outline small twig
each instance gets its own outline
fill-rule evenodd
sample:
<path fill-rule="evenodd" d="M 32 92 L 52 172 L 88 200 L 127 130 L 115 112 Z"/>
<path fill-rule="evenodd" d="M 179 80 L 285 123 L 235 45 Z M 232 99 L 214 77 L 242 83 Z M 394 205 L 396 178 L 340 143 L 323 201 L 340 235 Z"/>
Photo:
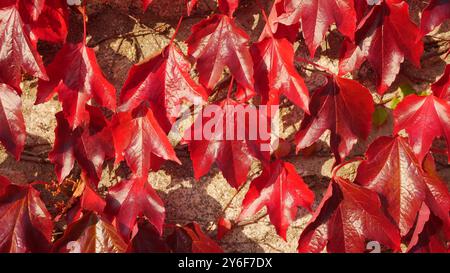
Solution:
<path fill-rule="evenodd" d="M 122 39 L 131 38 L 135 38 L 152 34 L 153 34 L 157 33 L 153 30 L 149 29 L 150 30 L 143 30 L 133 31 L 125 33 L 114 35 L 113 35 L 100 39 L 97 41 L 93 43 L 90 43 L 90 47 L 95 47 L 100 44 L 106 41 L 111 40 Z"/>
<path fill-rule="evenodd" d="M 296 61 L 303 62 L 311 65 L 323 70 L 324 71 L 318 70 L 319 71 L 325 73 L 331 74 L 335 74 L 332 72 L 327 68 L 321 65 L 307 59 L 300 57 L 296 57 Z"/>
<path fill-rule="evenodd" d="M 393 101 L 396 97 L 394 96 L 391 97 L 386 99 L 382 99 L 378 102 L 376 104 L 377 106 L 384 105 Z"/>
<path fill-rule="evenodd" d="M 48 159 L 30 155 L 22 154 L 21 157 L 21 161 L 25 161 L 38 163 L 45 164 L 52 164 Z"/>
<path fill-rule="evenodd" d="M 230 207 L 237 195 L 241 192 L 244 187 L 245 189 L 245 187 L 247 183 L 244 183 L 233 195 L 229 200 L 225 206 L 222 210 L 220 214 L 221 217 L 224 217 L 225 215 L 226 210 Z M 212 224 L 207 230 L 208 232 L 211 231 L 212 227 Z"/>
<path fill-rule="evenodd" d="M 50 146 L 50 144 L 48 143 L 34 143 L 36 144 L 31 144 L 25 145 L 25 149 L 29 149 L 42 146 Z"/>
<path fill-rule="evenodd" d="M 248 183 L 244 183 L 234 194 L 230 199 L 225 206 L 222 211 L 222 215 L 224 215 L 226 211 L 231 205 L 236 197 L 242 190 L 246 185 Z"/>
<path fill-rule="evenodd" d="M 450 39 L 443 38 L 433 35 L 426 35 L 428 36 L 439 42 L 450 42 Z"/>
<path fill-rule="evenodd" d="M 23 154 L 31 156 L 40 157 L 42 158 L 44 155 L 45 159 L 47 157 L 46 155 L 52 150 L 47 150 L 35 153 L 36 152 L 27 151 L 29 150 L 25 150 L 24 149 Z"/>
<path fill-rule="evenodd" d="M 266 211 L 265 213 L 254 219 L 246 221 L 243 221 L 238 223 L 237 222 L 235 226 L 238 227 L 243 227 L 251 224 L 255 224 L 268 215 Z"/>
<path fill-rule="evenodd" d="M 320 73 L 324 73 L 324 71 L 313 68 L 309 68 L 309 67 L 302 65 L 300 65 L 298 66 L 307 71 L 309 71 L 315 73 L 319 72 Z"/>

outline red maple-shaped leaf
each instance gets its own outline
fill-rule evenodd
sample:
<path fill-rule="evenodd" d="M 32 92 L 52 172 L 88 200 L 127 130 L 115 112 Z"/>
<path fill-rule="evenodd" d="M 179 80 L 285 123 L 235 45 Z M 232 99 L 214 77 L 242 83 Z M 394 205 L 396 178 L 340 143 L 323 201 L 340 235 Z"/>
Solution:
<path fill-rule="evenodd" d="M 0 81 L 9 85 L 15 89 L 19 94 L 21 93 L 20 84 L 22 77 L 21 75 L 23 71 L 35 77 L 39 77 L 43 80 L 48 80 L 40 55 L 37 51 L 35 43 L 29 38 L 30 30 L 24 23 L 16 6 L 13 5 L 4 7 L 0 6 Z"/>
<path fill-rule="evenodd" d="M 65 118 L 62 112 L 56 113 L 57 122 L 57 126 L 55 130 L 55 143 L 53 149 L 49 154 L 49 159 L 55 166 L 55 170 L 57 174 L 59 183 L 64 180 L 73 168 L 76 159 L 81 168 L 83 173 L 87 176 L 88 181 L 96 185 L 100 181 L 102 173 L 104 160 L 114 158 L 114 150 L 111 144 L 113 143 L 112 132 L 110 128 L 109 123 L 98 108 L 86 104 L 86 108 L 89 116 L 89 124 L 85 123 L 83 127 L 80 127 L 75 130 L 71 130 L 69 123 Z"/>
<path fill-rule="evenodd" d="M 99 182 L 102 176 L 103 165 L 106 160 L 114 158 L 113 136 L 109 121 L 104 116 L 100 109 L 86 104 L 86 108 L 89 114 L 89 124 L 84 126 L 82 131 L 77 131 L 74 141 L 74 151 L 75 157 L 82 170 L 82 172 L 87 178 L 87 180 L 95 185 Z"/>
<path fill-rule="evenodd" d="M 65 216 L 67 224 L 70 224 L 82 218 L 86 211 L 88 212 L 90 211 L 95 212 L 100 215 L 104 215 L 104 210 L 106 206 L 106 202 L 97 192 L 94 188 L 95 185 L 93 185 L 85 180 L 82 175 L 82 179 L 75 190 L 71 198 L 68 202 L 70 204 L 74 204 L 67 212 Z"/>
<path fill-rule="evenodd" d="M 174 161 L 181 164 L 175 153 L 175 152 L 166 135 L 159 125 L 151 110 L 143 104 L 131 112 L 125 112 L 116 114 L 112 120 L 112 126 L 116 156 L 116 164 L 125 159 L 132 172 L 137 176 L 146 178 L 150 169 L 158 169 L 161 163 L 161 159 Z"/>
<path fill-rule="evenodd" d="M 218 5 L 219 9 L 222 13 L 232 17 L 236 9 L 238 8 L 239 4 L 239 0 L 218 0 Z"/>
<path fill-rule="evenodd" d="M 357 19 L 357 23 L 359 23 L 362 18 L 363 18 L 367 11 L 369 7 L 369 5 L 368 1 L 360 1 L 356 0 L 358 1 L 354 1 L 354 5 L 356 13 Z M 374 2 L 373 0 L 372 3 Z"/>
<path fill-rule="evenodd" d="M 200 227 L 197 223 L 193 222 L 184 226 L 176 226 L 176 227 L 172 234 L 167 237 L 167 242 L 173 252 L 178 253 L 223 253 L 223 251 L 217 243 L 209 237 L 203 233 Z"/>
<path fill-rule="evenodd" d="M 265 168 L 259 177 L 253 180 L 242 204 L 243 208 L 238 219 L 238 221 L 249 217 L 259 212 L 266 205 L 271 222 L 275 227 L 278 234 L 286 241 L 286 233 L 289 226 L 295 219 L 299 205 L 310 210 L 314 199 L 314 193 L 308 187 L 297 173 L 295 168 L 292 164 L 279 160 L 271 163 L 270 168 Z"/>
<path fill-rule="evenodd" d="M 356 81 L 349 79 L 329 75 L 327 83 L 314 92 L 309 107 L 311 113 L 306 115 L 301 124 L 300 131 L 296 134 L 297 151 L 310 146 L 319 139 L 322 134 L 327 130 L 331 130 L 330 147 L 335 157 L 338 162 L 347 156 L 358 139 L 366 139 L 370 133 L 372 121 L 372 114 L 374 111 L 373 99 L 368 89 Z"/>
<path fill-rule="evenodd" d="M 447 241 L 450 241 L 450 194 L 446 184 L 439 178 L 433 157 L 429 154 L 425 159 L 423 163 L 423 167 L 427 174 L 426 181 L 427 188 L 425 202 L 423 202 L 418 214 L 414 230 L 409 243 L 407 252 L 419 253 L 448 252 Z"/>
<path fill-rule="evenodd" d="M 12 6 L 17 5 L 17 0 L 5 0 L 1 2 L 0 3 L 0 8 L 8 7 Z"/>
<path fill-rule="evenodd" d="M 298 247 L 298 252 L 311 252 L 315 253 L 320 252 L 326 247 L 327 252 L 332 253 L 343 253 L 366 252 L 366 242 L 374 240 L 389 248 L 396 250 L 400 250 L 400 238 L 398 230 L 383 212 L 381 201 L 376 193 L 368 189 L 362 187 L 340 177 L 335 177 L 331 181 L 323 198 L 312 218 L 302 233 L 299 240 Z"/>
<path fill-rule="evenodd" d="M 142 221 L 141 218 L 137 225 L 138 229 L 136 235 L 132 239 L 128 246 L 127 252 L 136 253 L 164 253 L 171 252 L 167 244 L 161 237 L 157 230 L 147 221 Z"/>
<path fill-rule="evenodd" d="M 128 241 L 135 225 L 138 217 L 146 217 L 149 221 L 156 229 L 160 235 L 162 234 L 165 215 L 165 209 L 162 201 L 152 187 L 147 181 L 146 178 L 133 178 L 130 180 L 124 180 L 109 189 L 107 197 L 107 205 L 105 209 L 105 213 L 115 217 L 116 226 L 122 236 Z"/>
<path fill-rule="evenodd" d="M 314 56 L 317 48 L 323 40 L 327 31 L 333 23 L 335 23 L 339 32 L 353 40 L 356 27 L 356 13 L 353 0 L 285 0 L 285 13 L 278 18 L 278 21 L 287 25 L 291 25 L 300 21 L 302 26 L 302 31 L 311 56 Z"/>
<path fill-rule="evenodd" d="M 445 20 L 450 19 L 450 0 L 431 0 L 428 5 L 422 13 L 421 22 L 421 30 L 423 35 L 424 35 L 430 32 L 435 28 L 445 21 Z"/>
<path fill-rule="evenodd" d="M 252 161 L 252 157 L 247 142 L 247 131 L 243 122 L 246 118 L 239 118 L 238 113 L 245 113 L 245 108 L 250 106 L 238 103 L 231 99 L 226 99 L 216 104 L 209 105 L 196 120 L 190 129 L 185 132 L 185 138 L 190 139 L 189 144 L 190 155 L 193 165 L 195 178 L 198 179 L 207 173 L 215 162 L 229 184 L 238 189 L 246 180 Z M 217 113 L 211 114 L 212 109 L 216 110 Z"/>
<path fill-rule="evenodd" d="M 25 124 L 22 112 L 22 105 L 20 96 L 16 93 L 14 89 L 6 84 L 0 83 L 0 141 L 10 153 L 12 153 L 17 160 L 20 159 L 20 155 L 23 151 L 26 137 L 26 133 Z"/>
<path fill-rule="evenodd" d="M 427 188 L 425 203 L 435 216 L 440 218 L 446 230 L 447 236 L 450 237 L 450 194 L 446 184 L 442 181 L 437 172 L 433 156 L 430 153 L 425 159 L 423 163 L 423 167 L 426 172 L 427 176 L 426 182 Z"/>
<path fill-rule="evenodd" d="M 363 161 L 358 168 L 355 180 L 358 183 L 380 194 L 385 202 L 387 210 L 392 218 L 398 225 L 402 236 L 405 236 L 413 226 L 423 201 L 425 200 L 427 188 L 426 181 L 426 177 L 417 159 L 405 138 L 398 136 L 396 137 L 381 137 L 374 141 L 369 147 L 366 153 L 366 160 Z"/>
<path fill-rule="evenodd" d="M 75 161 L 74 144 L 74 138 L 73 133 L 69 125 L 62 112 L 56 114 L 57 125 L 55 129 L 55 142 L 52 150 L 49 154 L 49 159 L 55 166 L 55 171 L 57 176 L 60 183 L 69 175 L 74 166 Z"/>
<path fill-rule="evenodd" d="M 153 1 L 154 0 L 142 0 L 142 7 L 144 11 L 146 11 L 148 7 Z"/>
<path fill-rule="evenodd" d="M 121 104 L 118 111 L 129 111 L 134 109 L 138 106 L 145 100 L 153 103 L 154 107 L 152 108 L 154 112 L 161 112 L 159 115 L 155 113 L 158 117 L 166 115 L 171 124 L 180 116 L 182 104 L 188 102 L 195 105 L 202 105 L 207 99 L 207 95 L 205 90 L 193 80 L 189 74 L 191 66 L 182 53 L 173 43 L 170 43 L 161 53 L 140 64 L 133 66 L 130 71 L 121 92 L 120 99 Z"/>
<path fill-rule="evenodd" d="M 41 13 L 37 21 L 31 23 L 32 32 L 38 39 L 50 42 L 57 43 L 65 43 L 68 32 L 68 23 L 69 13 L 65 1 L 59 0 L 45 0 L 45 4 Z"/>
<path fill-rule="evenodd" d="M 412 235 L 410 242 L 408 246 L 407 252 L 412 253 L 447 253 L 449 250 L 449 248 L 446 241 L 450 241 L 450 236 L 445 235 L 442 229 L 442 221 L 432 213 L 428 207 L 424 204 L 423 204 L 419 213 L 417 221 L 416 227 Z"/>
<path fill-rule="evenodd" d="M 48 101 L 57 91 L 62 105 L 64 114 L 69 123 L 70 128 L 74 129 L 89 119 L 89 115 L 86 109 L 86 104 L 92 97 L 100 105 L 108 108 L 114 110 L 116 105 L 115 96 L 115 89 L 112 84 L 107 81 L 97 63 L 94 50 L 87 47 L 83 42 L 75 44 L 66 43 L 63 47 L 57 54 L 51 64 L 47 65 L 47 70 L 50 81 L 39 80 L 38 85 L 38 91 L 36 100 L 36 104 L 42 103 Z"/>
<path fill-rule="evenodd" d="M 24 19 L 28 19 L 29 16 L 29 20 L 34 21 L 38 20 L 38 18 L 43 10 L 46 4 L 47 4 L 46 1 L 51 1 L 49 0 L 17 0 L 17 5 Z"/>
<path fill-rule="evenodd" d="M 53 252 L 68 253 L 122 253 L 126 251 L 127 245 L 115 228 L 109 221 L 93 212 L 85 213 L 82 218 L 75 222 L 68 225 L 62 237 L 56 241 L 53 247 Z"/>
<path fill-rule="evenodd" d="M 450 102 L 450 65 L 447 65 L 445 69 L 444 73 L 440 78 L 440 79 L 431 85 L 431 89 L 432 89 L 434 95 L 439 98 L 446 100 Z"/>
<path fill-rule="evenodd" d="M 280 23 L 278 19 L 281 15 L 286 13 L 286 8 L 284 0 L 275 0 L 273 4 L 269 14 L 267 17 L 266 24 L 264 29 L 260 36 L 258 41 L 262 41 L 265 38 L 275 35 L 276 38 L 283 38 L 288 40 L 289 42 L 294 43 L 297 39 L 299 32 L 300 23 L 298 22 L 294 24 L 287 25 Z"/>
<path fill-rule="evenodd" d="M 240 28 L 236 24 L 233 18 L 220 14 L 216 14 L 209 18 L 203 20 L 193 27 L 191 36 L 187 39 L 188 49 L 188 54 L 197 60 L 197 69 L 199 73 L 199 82 L 209 89 L 213 89 L 221 77 L 225 66 L 228 67 L 235 80 L 245 88 L 253 90 L 253 65 L 248 43 L 249 39 L 248 35 Z"/>
<path fill-rule="evenodd" d="M 4 186 L 0 192 L 0 252 L 22 253 L 39 252 L 48 252 L 50 248 L 50 243 L 52 235 L 53 223 L 44 203 L 39 196 L 39 192 L 33 188 L 32 184 L 22 186 L 20 185 L 9 184 Z"/>
<path fill-rule="evenodd" d="M 400 64 L 407 58 L 418 67 L 420 66 L 420 60 L 423 50 L 423 45 L 419 28 L 410 20 L 407 2 L 400 0 L 384 0 L 378 5 L 374 5 L 363 19 L 361 19 L 355 34 L 355 45 L 351 42 L 347 41 L 344 45 L 344 49 L 340 59 L 339 69 L 342 74 L 358 69 L 365 59 L 368 61 L 375 71 L 377 75 L 377 88 L 379 93 L 382 94 L 388 89 L 395 79 L 400 69 Z"/>
<path fill-rule="evenodd" d="M 294 50 L 292 44 L 286 39 L 282 38 L 278 39 L 274 35 L 270 35 L 261 41 L 252 45 L 251 49 L 254 65 L 254 73 L 257 80 L 255 83 L 255 90 L 263 97 L 263 103 L 269 101 L 270 104 L 279 104 L 279 95 L 282 94 L 299 107 L 308 113 L 309 97 L 307 88 L 302 78 L 298 73 L 294 65 Z"/>
<path fill-rule="evenodd" d="M 399 131 L 404 130 L 408 133 L 410 143 L 420 162 L 421 162 L 430 149 L 434 139 L 441 136 L 445 137 L 449 152 L 450 150 L 450 103 L 433 95 L 425 96 L 409 95 L 400 103 L 398 105 L 394 111 L 394 117 L 395 121 L 394 126 L 394 134 L 397 134 Z"/>

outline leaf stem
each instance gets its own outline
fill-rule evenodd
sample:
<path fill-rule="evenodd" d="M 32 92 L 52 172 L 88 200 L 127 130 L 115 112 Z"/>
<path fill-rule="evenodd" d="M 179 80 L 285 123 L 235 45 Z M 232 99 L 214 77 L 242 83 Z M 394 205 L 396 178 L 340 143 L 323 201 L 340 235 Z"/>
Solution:
<path fill-rule="evenodd" d="M 314 62 L 304 58 L 300 57 L 296 57 L 296 59 L 297 61 L 306 63 L 316 67 L 323 70 L 319 72 L 323 72 L 334 75 L 334 73 L 332 72 L 327 68 Z"/>
<path fill-rule="evenodd" d="M 87 22 L 86 7 L 87 3 L 84 1 L 81 7 L 78 8 L 79 12 L 82 14 L 83 24 L 83 44 L 86 45 L 87 27 Z"/>
<path fill-rule="evenodd" d="M 171 39 L 169 43 L 169 45 L 171 45 L 175 39 L 176 36 L 178 32 L 184 17 L 182 16 L 181 16 L 176 27 L 174 34 L 173 34 Z"/>
<path fill-rule="evenodd" d="M 231 78 L 230 83 L 227 94 L 227 99 L 228 99 L 230 98 L 233 85 L 234 81 L 234 77 L 232 75 Z"/>

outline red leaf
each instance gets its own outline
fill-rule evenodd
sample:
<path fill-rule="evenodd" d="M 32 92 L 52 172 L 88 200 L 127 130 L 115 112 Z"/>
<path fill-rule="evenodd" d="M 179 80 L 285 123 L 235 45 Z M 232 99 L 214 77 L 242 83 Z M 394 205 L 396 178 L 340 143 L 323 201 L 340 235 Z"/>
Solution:
<path fill-rule="evenodd" d="M 217 240 L 220 240 L 227 234 L 231 231 L 232 226 L 231 221 L 223 217 L 220 217 L 220 218 L 217 225 Z"/>
<path fill-rule="evenodd" d="M 247 105 L 238 104 L 235 100 L 226 99 L 217 104 L 209 105 L 207 110 L 203 110 L 202 115 L 200 115 L 189 130 L 184 133 L 186 137 L 190 135 L 189 149 L 194 171 L 194 175 L 197 180 L 208 172 L 214 162 L 215 162 L 229 184 L 235 188 L 239 188 L 246 180 L 252 161 L 252 157 L 250 154 L 250 150 L 246 141 L 246 135 L 242 139 L 238 139 L 238 135 L 244 128 L 238 127 L 242 120 L 238 121 L 238 117 L 237 112 L 244 112 L 244 110 L 236 110 L 238 106 L 243 107 Z M 212 117 L 210 112 L 211 109 L 221 110 Z M 215 125 L 213 130 L 211 130 L 211 136 L 205 135 L 209 133 L 207 129 L 213 125 Z M 229 132 L 233 133 L 233 138 L 227 138 Z M 227 128 L 231 123 L 235 127 Z M 201 136 L 201 138 L 196 138 L 196 136 Z"/>
<path fill-rule="evenodd" d="M 3 191 L 10 183 L 8 179 L 6 177 L 0 176 L 0 195 L 4 194 L 3 193 Z"/>
<path fill-rule="evenodd" d="M 36 100 L 36 104 L 42 103 L 48 101 L 57 91 L 59 95 L 59 99 L 62 103 L 64 114 L 69 123 L 70 128 L 74 129 L 85 121 L 89 120 L 88 113 L 86 109 L 86 104 L 92 97 L 100 105 L 108 108 L 114 110 L 116 105 L 115 96 L 115 88 L 105 78 L 97 62 L 93 49 L 86 47 L 83 43 L 73 44 L 67 42 L 57 54 L 51 64 L 46 67 L 51 81 L 46 82 L 41 80 L 38 83 L 38 91 Z"/>
<path fill-rule="evenodd" d="M 8 7 L 12 6 L 17 5 L 17 0 L 3 0 L 0 4 L 0 8 Z"/>
<path fill-rule="evenodd" d="M 20 97 L 17 94 L 10 86 L 0 83 L 0 129 L 0 141 L 10 153 L 14 155 L 17 160 L 19 160 L 25 144 L 26 134 L 25 124 L 22 112 L 22 105 Z"/>
<path fill-rule="evenodd" d="M 357 185 L 347 180 L 337 177 L 335 177 L 330 183 L 326 192 L 320 204 L 311 220 L 300 236 L 298 250 L 300 252 L 321 252 L 326 246 L 327 252 L 331 253 L 342 252 L 364 252 L 366 249 L 366 241 L 374 240 L 394 250 L 400 250 L 400 237 L 397 228 L 390 221 L 383 212 L 382 206 L 378 195 L 370 190 Z"/>
<path fill-rule="evenodd" d="M 191 66 L 179 49 L 172 43 L 171 43 L 159 54 L 144 62 L 132 67 L 120 95 L 121 106 L 119 107 L 119 111 L 129 111 L 134 109 L 141 104 L 143 100 L 151 101 L 155 104 L 154 111 L 162 111 L 162 116 L 166 115 L 172 124 L 181 114 L 181 104 L 188 102 L 195 105 L 204 104 L 207 99 L 206 91 L 191 78 L 189 74 Z"/>
<path fill-rule="evenodd" d="M 363 17 L 365 16 L 367 11 L 369 7 L 369 5 L 367 1 L 360 1 L 356 0 L 355 2 L 354 0 L 355 12 L 356 10 L 357 21 L 355 22 L 360 22 Z"/>
<path fill-rule="evenodd" d="M 270 164 L 269 168 L 263 169 L 263 173 L 257 178 L 253 180 L 242 204 L 243 208 L 238 219 L 240 221 L 257 213 L 266 205 L 271 223 L 275 225 L 278 234 L 285 240 L 287 230 L 290 224 L 295 220 L 298 206 L 301 206 L 310 210 L 314 199 L 314 193 L 308 187 L 297 173 L 295 167 L 289 163 L 278 160 Z"/>
<path fill-rule="evenodd" d="M 114 157 L 113 139 L 112 132 L 108 121 L 103 115 L 100 109 L 86 104 L 86 109 L 89 114 L 89 125 L 86 125 L 80 133 L 77 132 L 77 135 L 74 142 L 74 150 L 77 161 L 83 172 L 87 177 L 89 182 L 94 183 L 95 186 L 101 179 L 104 161 Z"/>
<path fill-rule="evenodd" d="M 93 212 L 88 212 L 80 219 L 67 227 L 62 237 L 56 241 L 53 247 L 53 252 L 68 253 L 66 252 L 75 253 L 122 253 L 126 251 L 127 245 L 117 232 L 114 226 L 102 217 Z"/>
<path fill-rule="evenodd" d="M 46 0 L 46 3 L 37 21 L 31 24 L 33 34 L 42 40 L 55 43 L 65 43 L 68 31 L 68 20 L 69 14 L 65 1 L 59 0 Z"/>
<path fill-rule="evenodd" d="M 411 95 L 406 97 L 403 101 L 399 103 L 394 112 L 395 123 L 394 124 L 394 134 L 395 134 L 404 129 L 408 134 L 410 143 L 420 163 L 422 162 L 426 154 L 430 149 L 434 139 L 441 136 L 445 137 L 449 152 L 450 150 L 450 103 L 432 95 L 424 96 Z"/>
<path fill-rule="evenodd" d="M 21 73 L 24 71 L 32 76 L 41 78 L 43 81 L 48 79 L 40 56 L 36 49 L 36 45 L 29 39 L 29 29 L 24 24 L 18 10 L 15 6 L 9 6 L 0 9 L 0 81 L 9 85 L 15 89 L 19 94 L 21 93 L 20 84 L 22 78 Z"/>
<path fill-rule="evenodd" d="M 291 101 L 306 112 L 309 112 L 308 106 L 309 102 L 309 97 L 307 88 L 302 78 L 298 73 L 294 65 L 294 50 L 292 45 L 287 39 L 277 39 L 272 35 L 259 42 L 252 45 L 251 52 L 253 58 L 255 78 L 259 79 L 255 82 L 255 89 L 262 97 L 264 102 L 268 101 L 272 104 L 279 104 L 279 94 L 283 94 Z"/>
<path fill-rule="evenodd" d="M 166 243 L 160 236 L 158 232 L 151 224 L 146 221 L 138 221 L 138 231 L 129 244 L 127 252 L 136 253 L 166 253 L 170 251 L 169 247 Z"/>
<path fill-rule="evenodd" d="M 370 63 L 377 75 L 377 88 L 379 93 L 382 94 L 388 89 L 395 79 L 400 69 L 400 64 L 404 61 L 405 57 L 418 67 L 420 66 L 420 58 L 423 52 L 423 45 L 419 28 L 409 19 L 408 5 L 405 1 L 399 0 L 385 0 L 378 5 L 373 6 L 367 15 L 360 22 L 355 35 L 355 46 L 348 42 L 344 43 L 344 49 L 340 59 L 339 69 L 341 74 L 354 71 L 366 60 Z"/>
<path fill-rule="evenodd" d="M 296 42 L 299 31 L 299 22 L 295 24 L 290 25 L 286 25 L 279 23 L 278 18 L 280 15 L 286 13 L 286 8 L 283 0 L 275 0 L 272 7 L 267 19 L 266 25 L 258 41 L 262 41 L 265 38 L 273 36 L 277 38 L 283 38 L 288 40 L 292 44 Z"/>
<path fill-rule="evenodd" d="M 238 8 L 239 4 L 239 0 L 218 0 L 218 4 L 219 8 L 222 13 L 227 15 L 230 17 L 232 17 L 236 9 Z"/>
<path fill-rule="evenodd" d="M 143 10 L 146 11 L 148 7 L 153 1 L 154 0 L 142 0 Z"/>
<path fill-rule="evenodd" d="M 423 35 L 424 35 L 430 32 L 435 28 L 445 21 L 445 20 L 450 19 L 450 0 L 431 0 L 426 8 L 423 10 L 421 20 L 421 30 Z"/>
<path fill-rule="evenodd" d="M 101 215 L 103 213 L 106 206 L 106 201 L 94 190 L 90 184 L 86 184 L 82 195 L 80 199 L 80 207 L 84 210 L 92 211 L 97 213 Z"/>
<path fill-rule="evenodd" d="M 296 135 L 297 151 L 310 146 L 317 141 L 320 137 L 327 129 L 331 131 L 330 145 L 337 162 L 344 159 L 349 153 L 356 142 L 360 139 L 367 139 L 371 129 L 372 114 L 374 111 L 373 99 L 368 89 L 356 81 L 336 76 L 328 76 L 328 82 L 313 93 L 310 105 L 311 114 L 306 116 L 302 122 L 300 130 Z"/>
<path fill-rule="evenodd" d="M 406 236 L 413 226 L 422 203 L 425 200 L 427 187 L 425 174 L 423 172 L 420 165 L 406 139 L 398 136 L 396 137 L 381 137 L 374 141 L 369 147 L 366 153 L 366 160 L 359 165 L 355 181 L 360 184 L 379 193 L 385 202 L 387 210 L 392 218 L 398 225 L 400 230 L 401 236 Z"/>
<path fill-rule="evenodd" d="M 419 213 L 417 222 L 416 227 L 412 236 L 410 243 L 409 243 L 407 252 L 414 253 L 447 253 L 449 249 L 446 245 L 446 241 L 450 240 L 449 236 L 446 240 L 444 234 L 442 234 L 442 223 L 439 218 L 432 214 L 427 206 L 423 204 Z"/>
<path fill-rule="evenodd" d="M 300 21 L 302 26 L 302 31 L 311 56 L 314 56 L 317 48 L 325 37 L 326 33 L 332 24 L 336 24 L 339 31 L 344 35 L 353 40 L 356 27 L 356 13 L 353 0 L 285 0 L 285 8 L 286 12 L 279 17 L 279 22 L 287 25 L 291 25 Z"/>
<path fill-rule="evenodd" d="M 81 181 L 78 185 L 68 203 L 72 204 L 75 203 L 66 213 L 66 221 L 68 225 L 78 220 L 83 216 L 83 212 L 87 211 L 91 211 L 95 212 L 99 215 L 103 215 L 106 204 L 106 202 L 97 192 L 90 183 L 86 183 L 83 177 Z"/>
<path fill-rule="evenodd" d="M 159 168 L 160 162 L 156 157 L 166 160 L 171 160 L 181 164 L 175 153 L 175 152 L 166 135 L 160 127 L 151 110 L 142 105 L 130 113 L 126 112 L 116 114 L 112 120 L 112 126 L 114 141 L 114 145 L 116 153 L 116 164 L 125 159 L 132 172 L 137 176 L 142 178 L 146 178 L 150 169 L 154 170 Z"/>
<path fill-rule="evenodd" d="M 49 159 L 55 166 L 55 171 L 57 175 L 58 179 L 60 183 L 69 175 L 74 166 L 75 161 L 74 148 L 74 138 L 73 133 L 69 125 L 62 112 L 56 114 L 57 125 L 55 129 L 55 140 L 54 145 L 52 150 L 49 154 Z"/>
<path fill-rule="evenodd" d="M 86 109 L 89 115 L 89 124 L 85 124 L 74 131 L 71 130 L 69 125 L 62 112 L 56 113 L 57 122 L 57 126 L 55 130 L 55 143 L 53 149 L 49 154 L 50 161 L 55 164 L 55 170 L 57 174 L 59 183 L 64 180 L 73 168 L 75 160 L 76 159 L 83 172 L 87 177 L 89 181 L 95 185 L 100 181 L 102 173 L 104 160 L 114 158 L 114 151 L 111 145 L 113 143 L 112 132 L 110 128 L 109 123 L 105 118 L 99 109 L 92 106 L 86 105 Z"/>
<path fill-rule="evenodd" d="M 1 191 L 0 202 L 0 252 L 22 253 L 29 252 L 48 252 L 49 250 L 53 227 L 51 217 L 39 196 L 39 192 L 30 185 L 24 185 L 24 186 L 9 184 Z"/>
<path fill-rule="evenodd" d="M 245 32 L 236 25 L 233 19 L 225 15 L 216 14 L 209 18 L 203 20 L 193 27 L 191 36 L 187 40 L 189 55 L 193 57 L 197 60 L 197 67 L 200 83 L 209 89 L 213 89 L 219 80 L 226 65 L 237 82 L 245 88 L 253 90 L 253 65 L 248 44 L 249 37 Z"/>
<path fill-rule="evenodd" d="M 37 21 L 46 4 L 46 0 L 17 0 L 17 5 L 19 9 L 24 20 L 28 21 L 27 19 L 31 20 L 32 21 Z"/>
<path fill-rule="evenodd" d="M 209 237 L 203 233 L 200 227 L 197 223 L 193 222 L 184 226 L 177 226 L 173 233 L 167 237 L 167 241 L 173 252 L 178 253 L 223 253 L 223 251 L 217 243 Z"/>
<path fill-rule="evenodd" d="M 438 81 L 431 85 L 431 89 L 432 89 L 434 95 L 439 98 L 446 100 L 450 102 L 450 65 L 447 65 L 444 73 Z"/>
<path fill-rule="evenodd" d="M 138 217 L 146 217 L 149 221 L 156 229 L 161 236 L 162 232 L 165 215 L 165 209 L 162 201 L 152 187 L 147 181 L 146 178 L 134 178 L 130 180 L 124 180 L 110 188 L 109 187 L 107 198 L 107 205 L 104 212 L 115 217 L 116 225 L 121 235 L 127 240 L 129 239 Z"/>
<path fill-rule="evenodd" d="M 440 218 L 447 231 L 448 237 L 450 237 L 450 219 L 449 215 L 450 211 L 450 194 L 446 184 L 442 181 L 437 172 L 433 157 L 429 154 L 424 160 L 423 167 L 426 172 L 428 176 L 426 180 L 427 190 L 425 202 L 428 207 L 433 213 L 436 216 Z"/>

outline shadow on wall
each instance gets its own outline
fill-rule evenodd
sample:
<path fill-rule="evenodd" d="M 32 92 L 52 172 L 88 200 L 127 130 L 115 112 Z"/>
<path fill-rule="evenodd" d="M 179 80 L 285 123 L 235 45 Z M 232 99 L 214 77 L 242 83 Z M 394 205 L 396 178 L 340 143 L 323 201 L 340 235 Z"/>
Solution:
<path fill-rule="evenodd" d="M 28 134 L 24 151 L 21 156 L 21 160 L 17 162 L 14 157 L 2 149 L 0 152 L 0 175 L 8 177 L 13 183 L 22 184 L 37 181 L 42 181 L 46 182 L 57 179 L 56 178 L 53 165 L 47 161 L 48 153 L 52 148 L 51 144 L 45 139 L 39 136 Z"/>
<path fill-rule="evenodd" d="M 209 173 L 198 181 L 193 178 L 192 164 L 188 158 L 180 158 L 183 164 L 182 166 L 169 162 L 163 168 L 164 173 L 171 178 L 170 184 L 165 185 L 165 189 L 157 188 L 158 195 L 163 199 L 166 210 L 166 222 L 174 224 L 186 224 L 195 221 L 201 226 L 203 231 L 212 238 L 215 239 L 217 234 L 216 225 L 218 218 L 222 213 L 223 207 L 220 203 L 207 192 L 207 187 L 214 183 L 215 190 L 224 191 L 228 190 L 233 191 L 229 186 L 219 182 L 214 178 L 221 172 L 214 166 Z M 235 228 L 220 241 L 218 243 L 223 247 L 225 251 L 233 251 L 230 247 L 240 251 L 259 253 L 264 252 L 264 249 L 255 241 L 251 239 L 243 233 L 241 228 Z"/>
<path fill-rule="evenodd" d="M 177 27 L 179 16 L 168 17 L 161 14 L 159 5 L 173 5 L 173 1 L 161 0 L 153 2 L 151 7 L 144 14 L 141 9 L 134 6 L 123 7 L 105 4 L 93 5 L 88 8 L 89 18 L 87 31 L 90 38 L 87 46 L 95 48 L 98 62 L 108 80 L 115 86 L 119 92 L 132 65 L 140 62 L 160 52 L 168 43 L 172 37 L 173 30 Z M 239 16 L 249 14 L 259 14 L 259 8 L 254 2 L 250 1 L 246 4 L 242 4 L 240 9 L 235 14 L 238 24 L 251 36 L 251 40 L 256 40 L 264 27 L 264 21 L 260 17 L 257 23 L 254 16 Z M 186 46 L 184 42 L 191 34 L 192 26 L 212 13 L 213 8 L 203 5 L 200 0 L 199 6 L 192 16 L 184 18 L 177 35 L 176 43 L 184 50 Z M 72 12 L 70 19 L 71 31 L 67 41 L 76 42 L 81 41 L 82 29 L 81 16 Z M 270 6 L 268 1 L 266 10 L 269 11 Z"/>

